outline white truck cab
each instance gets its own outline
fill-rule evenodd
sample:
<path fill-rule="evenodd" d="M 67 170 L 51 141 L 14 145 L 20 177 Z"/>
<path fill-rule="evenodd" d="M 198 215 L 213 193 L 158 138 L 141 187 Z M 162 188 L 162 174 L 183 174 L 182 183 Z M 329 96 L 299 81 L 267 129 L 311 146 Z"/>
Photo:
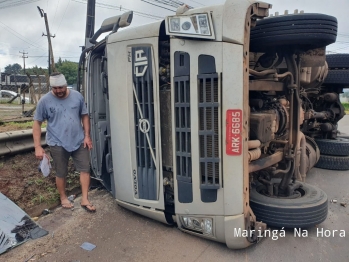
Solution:
<path fill-rule="evenodd" d="M 319 151 L 313 139 L 304 135 L 301 129 L 305 113 L 301 93 L 322 83 L 326 76 L 325 47 L 336 40 L 337 21 L 334 17 L 318 14 L 295 14 L 268 18 L 270 4 L 248 0 L 227 0 L 224 4 L 193 9 L 182 8 L 175 14 L 155 23 L 117 30 L 130 24 L 132 19 L 132 12 L 104 20 L 100 29 L 91 40 L 92 46 L 84 50 L 79 65 L 85 69 L 81 91 L 85 94 L 91 120 L 91 133 L 94 146 L 91 156 L 91 164 L 94 176 L 98 178 L 112 194 L 120 206 L 167 224 L 175 224 L 182 231 L 205 238 L 221 242 L 234 249 L 244 248 L 256 242 L 267 226 L 282 227 L 309 227 L 321 223 L 327 217 L 327 196 L 322 190 L 304 183 L 306 174 L 314 165 L 319 157 Z M 107 31 L 112 31 L 104 40 L 97 42 L 98 35 Z M 302 74 L 304 67 L 308 73 Z"/>

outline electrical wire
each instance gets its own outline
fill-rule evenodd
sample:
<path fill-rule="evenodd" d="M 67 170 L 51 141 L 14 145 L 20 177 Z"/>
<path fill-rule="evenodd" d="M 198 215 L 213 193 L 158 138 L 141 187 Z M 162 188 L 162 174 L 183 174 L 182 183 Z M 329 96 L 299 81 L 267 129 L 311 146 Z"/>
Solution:
<path fill-rule="evenodd" d="M 192 0 L 190 0 L 190 1 L 198 4 L 202 6 L 206 6 L 205 5 L 199 2 Z"/>
<path fill-rule="evenodd" d="M 109 9 L 118 10 L 123 11 L 121 10 L 128 11 L 133 11 L 134 15 L 141 16 L 146 18 L 160 20 L 158 19 L 163 19 L 163 17 L 158 16 L 147 13 L 141 12 L 134 10 L 129 9 L 121 6 L 115 6 L 99 2 L 96 2 L 96 6 L 99 7 Z M 72 1 L 83 4 L 84 4 L 88 3 L 86 1 L 88 0 L 83 0 L 77 1 L 79 0 L 72 0 Z"/>
<path fill-rule="evenodd" d="M 72 0 L 68 0 L 68 3 L 66 7 L 60 22 L 57 30 L 56 31 L 57 34 L 59 30 L 62 22 L 64 18 L 69 5 L 71 1 Z"/>
<path fill-rule="evenodd" d="M 142 0 L 140 0 L 144 2 L 158 7 L 161 8 L 174 12 L 175 12 L 175 10 L 169 9 L 165 7 L 160 6 L 153 3 L 147 2 L 149 1 Z"/>
<path fill-rule="evenodd" d="M 103 7 L 110 7 L 110 9 L 116 9 L 128 11 L 133 11 L 134 14 L 145 17 L 154 18 L 162 19 L 164 17 L 156 16 L 151 14 L 138 11 L 132 10 L 121 6 L 115 6 L 99 2 L 96 2 L 96 6 Z"/>
<path fill-rule="evenodd" d="M 12 2 L 7 5 L 0 5 L 0 10 L 13 7 L 17 6 L 31 3 L 36 2 L 41 0 L 28 0 L 26 1 L 22 1 Z"/>
<path fill-rule="evenodd" d="M 54 17 L 52 21 L 53 21 L 53 25 L 54 24 L 57 11 L 60 1 L 61 0 L 58 0 L 57 3 L 55 11 Z"/>
<path fill-rule="evenodd" d="M 177 8 L 181 6 L 185 5 L 185 3 L 173 0 L 150 0 L 148 1 L 155 2 L 162 4 L 166 6 L 169 6 Z M 188 5 L 187 5 L 190 9 L 194 8 L 192 7 Z"/>
<path fill-rule="evenodd" d="M 30 41 L 28 40 L 23 36 L 7 25 L 0 21 L 0 25 L 1 24 L 6 27 L 3 28 L 5 29 L 12 34 L 21 40 L 34 47 L 41 49 L 44 49 L 40 47 L 33 44 L 27 41 Z"/>

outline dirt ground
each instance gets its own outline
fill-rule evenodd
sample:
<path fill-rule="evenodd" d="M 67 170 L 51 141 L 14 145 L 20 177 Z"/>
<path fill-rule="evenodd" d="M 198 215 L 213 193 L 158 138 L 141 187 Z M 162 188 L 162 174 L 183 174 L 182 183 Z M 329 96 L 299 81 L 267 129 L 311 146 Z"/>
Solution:
<path fill-rule="evenodd" d="M 35 157 L 34 151 L 23 154 L 19 154 L 12 156 L 0 158 L 0 191 L 14 202 L 32 217 L 39 216 L 45 208 L 51 209 L 59 204 L 59 195 L 55 185 L 55 174 L 53 170 L 48 177 L 44 177 L 42 173 L 38 169 L 39 162 Z M 79 183 L 79 174 L 75 172 L 75 169 L 71 161 L 68 168 L 69 174 L 67 178 L 67 192 L 70 194 L 74 194 L 78 193 Z"/>
<path fill-rule="evenodd" d="M 53 170 L 46 179 L 38 169 L 39 161 L 35 157 L 34 151 L 22 154 L 0 157 L 0 192 L 5 195 L 14 202 L 32 217 L 36 217 L 40 215 L 45 208 L 51 209 L 60 204 L 58 192 L 55 185 L 55 174 Z M 32 129 L 32 122 L 25 122 L 33 118 L 25 118 L 21 117 L 22 109 L 22 105 L 0 104 L 0 133 L 18 130 Z M 68 167 L 67 187 L 67 194 L 75 194 L 79 193 L 79 174 L 75 173 L 75 169 L 71 160 Z M 34 105 L 25 105 L 25 110 L 31 109 Z M 49 150 L 47 147 L 46 151 L 49 155 Z M 6 122 L 9 120 L 17 122 Z"/>

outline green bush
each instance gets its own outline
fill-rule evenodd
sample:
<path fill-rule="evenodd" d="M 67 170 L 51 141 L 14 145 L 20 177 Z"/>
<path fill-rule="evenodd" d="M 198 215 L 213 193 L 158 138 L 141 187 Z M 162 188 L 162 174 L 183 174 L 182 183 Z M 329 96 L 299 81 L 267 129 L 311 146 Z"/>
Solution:
<path fill-rule="evenodd" d="M 342 103 L 343 107 L 344 105 L 345 111 L 349 111 L 349 103 L 345 102 L 347 103 Z"/>

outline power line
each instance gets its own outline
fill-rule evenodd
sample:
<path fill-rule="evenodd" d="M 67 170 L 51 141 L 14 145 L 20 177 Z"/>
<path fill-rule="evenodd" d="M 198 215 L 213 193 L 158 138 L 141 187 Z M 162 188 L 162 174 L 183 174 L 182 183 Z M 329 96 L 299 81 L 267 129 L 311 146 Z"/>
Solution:
<path fill-rule="evenodd" d="M 55 19 L 57 11 L 60 1 L 61 0 L 58 0 L 57 3 L 55 11 L 54 17 L 52 21 L 53 21 L 54 24 L 55 20 Z"/>
<path fill-rule="evenodd" d="M 143 17 L 153 19 L 159 20 L 157 19 L 163 19 L 163 17 L 158 16 L 147 13 L 145 13 L 133 10 L 121 6 L 115 6 L 103 3 L 97 2 L 96 1 L 96 6 L 99 7 L 109 9 L 118 10 L 123 11 L 121 10 L 128 11 L 133 11 L 134 15 L 142 16 Z M 82 1 L 75 0 L 71 0 L 78 3 L 86 4 L 87 3 L 86 0 L 80 0 Z M 83 1 L 85 2 L 80 2 Z"/>
<path fill-rule="evenodd" d="M 202 6 L 206 6 L 205 5 L 196 1 L 192 0 L 190 0 L 190 1 L 198 4 Z"/>
<path fill-rule="evenodd" d="M 173 0 L 150 0 L 148 1 L 155 2 L 162 4 L 166 6 L 169 6 L 177 8 L 181 6 L 185 5 L 185 3 L 179 1 Z M 191 10 L 194 7 L 187 5 Z"/>
<path fill-rule="evenodd" d="M 169 9 L 165 7 L 160 6 L 153 3 L 148 2 L 144 0 L 140 0 L 147 3 L 158 7 L 161 8 L 174 12 L 175 12 L 175 10 Z"/>
<path fill-rule="evenodd" d="M 128 11 L 133 11 L 134 14 L 145 17 L 160 19 L 163 19 L 163 17 L 158 16 L 147 13 L 142 12 L 134 10 L 129 9 L 121 6 L 115 6 L 99 2 L 96 2 L 96 5 L 100 7 L 110 7 L 110 9 L 116 9 Z"/>
<path fill-rule="evenodd" d="M 23 36 L 7 25 L 0 21 L 0 22 L 4 27 L 5 25 L 4 29 L 5 29 L 9 32 L 11 33 L 21 40 L 34 47 L 41 49 L 44 49 L 31 43 L 26 40 L 24 36 Z"/>
<path fill-rule="evenodd" d="M 12 2 L 6 5 L 0 5 L 0 10 L 13 7 L 17 6 L 31 3 L 36 2 L 41 0 L 25 0 L 27 1 L 22 1 Z"/>
<path fill-rule="evenodd" d="M 58 33 L 60 27 L 65 15 L 69 5 L 71 1 L 72 0 L 68 0 L 68 3 L 66 7 L 60 22 L 57 30 L 56 33 Z"/>

